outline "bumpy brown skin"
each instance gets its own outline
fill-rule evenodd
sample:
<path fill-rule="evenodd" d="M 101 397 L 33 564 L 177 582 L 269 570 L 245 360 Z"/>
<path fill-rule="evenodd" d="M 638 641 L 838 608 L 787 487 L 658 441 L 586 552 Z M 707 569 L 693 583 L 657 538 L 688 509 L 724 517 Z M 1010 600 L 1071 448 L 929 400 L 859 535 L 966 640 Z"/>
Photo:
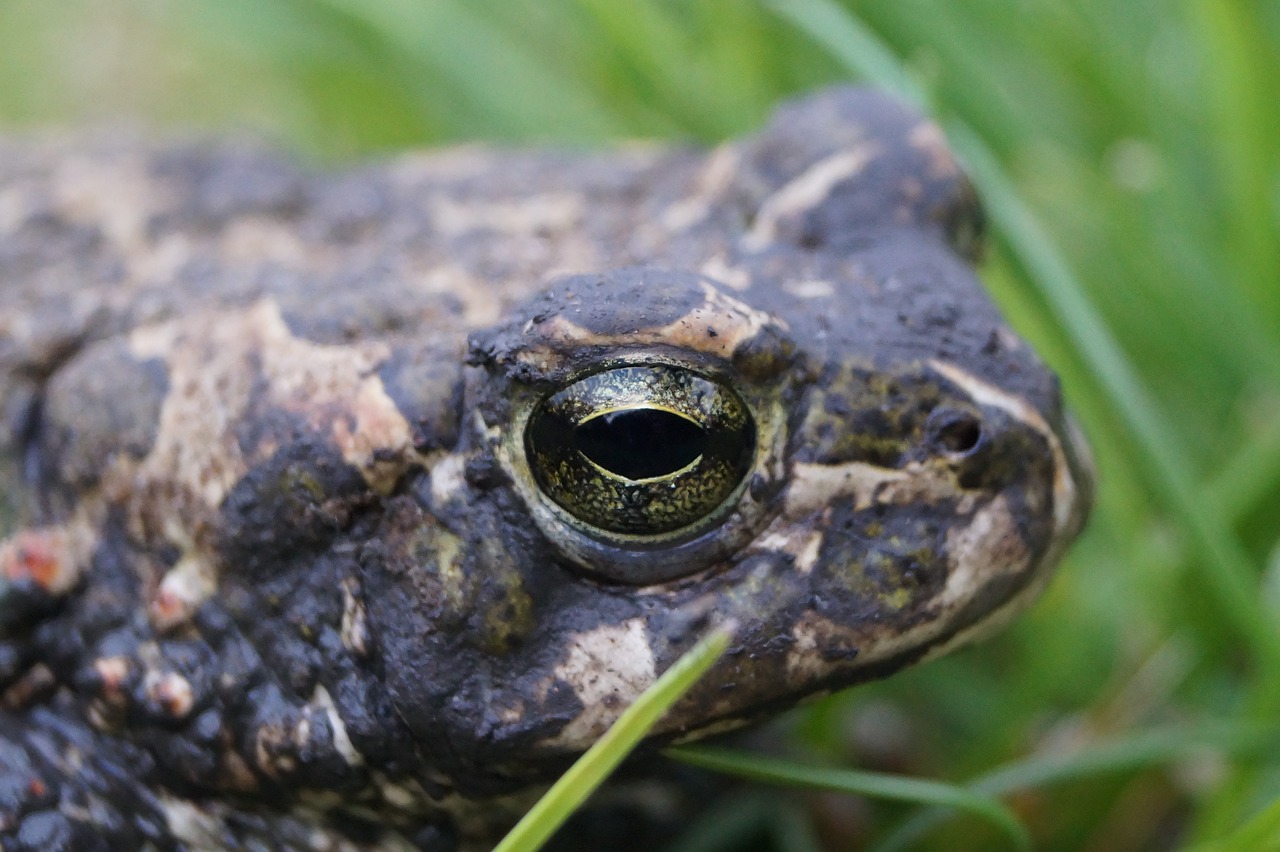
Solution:
<path fill-rule="evenodd" d="M 492 801 L 552 777 L 713 623 L 735 624 L 733 649 L 659 727 L 654 742 L 709 733 L 773 714 L 805 698 L 888 673 L 971 638 L 1028 602 L 1083 521 L 1092 487 L 1083 449 L 1062 415 L 1056 379 L 1002 323 L 969 267 L 980 252 L 981 216 L 972 192 L 932 125 L 880 94 L 841 88 L 783 107 L 764 131 L 713 151 L 633 146 L 608 154 L 465 149 L 405 157 L 343 174 L 313 174 L 258 150 L 92 142 L 0 142 L 0 442 L 7 524 L 0 539 L 0 841 L 4 849 L 209 846 L 270 837 L 280 848 L 447 847 L 451 836 L 481 836 Z M 602 365 L 656 361 L 690 368 L 732 387 L 752 410 L 759 438 L 753 469 L 713 526 L 648 547 L 604 542 L 548 506 L 523 459 L 522 427 L 536 401 Z"/>

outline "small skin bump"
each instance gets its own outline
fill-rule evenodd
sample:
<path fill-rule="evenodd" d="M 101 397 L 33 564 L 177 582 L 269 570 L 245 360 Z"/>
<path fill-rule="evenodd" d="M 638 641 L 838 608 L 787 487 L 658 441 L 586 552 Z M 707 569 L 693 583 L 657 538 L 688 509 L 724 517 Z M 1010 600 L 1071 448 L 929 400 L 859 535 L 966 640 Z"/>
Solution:
<path fill-rule="evenodd" d="M 208 561 L 199 555 L 191 554 L 180 559 L 162 578 L 148 609 L 151 622 L 159 631 L 167 631 L 187 622 L 200 605 L 214 595 L 217 590 L 216 571 Z"/>
<path fill-rule="evenodd" d="M 122 656 L 114 656 L 96 659 L 92 665 L 100 681 L 99 697 L 113 704 L 122 705 L 127 699 L 127 694 L 124 690 L 124 685 L 132 670 L 132 665 L 129 658 Z"/>
<path fill-rule="evenodd" d="M 143 685 L 148 701 L 173 720 L 180 720 L 186 718 L 194 706 L 194 696 L 190 683 L 182 676 L 174 672 L 164 672 L 148 671 L 144 678 Z"/>

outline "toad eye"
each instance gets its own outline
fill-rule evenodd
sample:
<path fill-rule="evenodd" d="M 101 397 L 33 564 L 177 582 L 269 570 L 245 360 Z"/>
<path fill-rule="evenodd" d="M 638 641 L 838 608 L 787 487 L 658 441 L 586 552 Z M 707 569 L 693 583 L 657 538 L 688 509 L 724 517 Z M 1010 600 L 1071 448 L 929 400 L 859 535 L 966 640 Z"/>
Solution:
<path fill-rule="evenodd" d="M 755 425 L 746 406 L 735 392 L 722 383 L 680 367 L 660 364 L 619 367 L 583 377 L 541 401 L 531 414 L 525 434 L 525 447 L 535 482 L 550 499 L 577 520 L 599 532 L 641 537 L 660 536 L 689 528 L 692 534 L 715 520 L 750 468 L 756 451 Z"/>

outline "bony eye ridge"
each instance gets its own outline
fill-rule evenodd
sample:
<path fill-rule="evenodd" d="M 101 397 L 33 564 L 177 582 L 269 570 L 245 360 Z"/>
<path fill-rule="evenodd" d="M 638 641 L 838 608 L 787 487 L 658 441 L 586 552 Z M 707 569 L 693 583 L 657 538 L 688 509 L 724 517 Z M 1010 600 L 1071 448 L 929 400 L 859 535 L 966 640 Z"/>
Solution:
<path fill-rule="evenodd" d="M 686 531 L 695 533 L 716 521 L 752 465 L 756 449 L 755 424 L 746 405 L 733 390 L 721 382 L 685 368 L 663 364 L 616 367 L 576 380 L 541 401 L 533 410 L 526 429 L 525 446 L 530 469 L 540 490 L 587 533 L 645 539 Z"/>

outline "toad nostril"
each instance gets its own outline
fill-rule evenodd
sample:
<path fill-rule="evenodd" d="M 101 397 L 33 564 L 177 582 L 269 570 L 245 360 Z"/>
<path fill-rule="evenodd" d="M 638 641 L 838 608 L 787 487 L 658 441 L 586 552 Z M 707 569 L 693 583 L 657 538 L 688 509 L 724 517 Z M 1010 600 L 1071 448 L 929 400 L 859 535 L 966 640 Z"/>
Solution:
<path fill-rule="evenodd" d="M 935 409 L 930 415 L 926 425 L 926 440 L 931 447 L 953 455 L 963 455 L 973 452 L 983 440 L 982 423 L 977 416 L 969 412 L 952 409 Z"/>

